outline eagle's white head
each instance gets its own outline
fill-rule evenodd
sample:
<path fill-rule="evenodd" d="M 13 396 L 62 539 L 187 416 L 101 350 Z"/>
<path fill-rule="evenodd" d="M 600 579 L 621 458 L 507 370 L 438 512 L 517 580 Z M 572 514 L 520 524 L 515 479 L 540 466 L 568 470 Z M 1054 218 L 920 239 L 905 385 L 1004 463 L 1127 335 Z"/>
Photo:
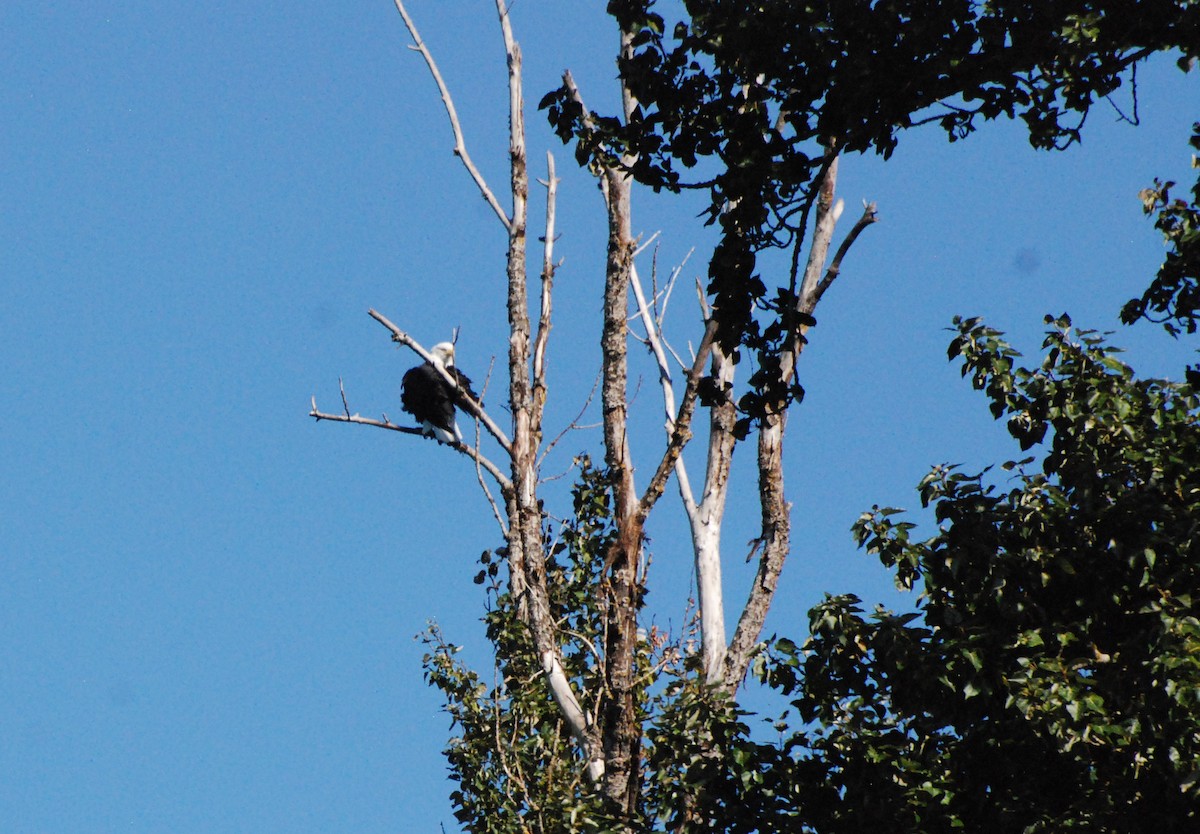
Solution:
<path fill-rule="evenodd" d="M 436 364 L 440 365 L 444 368 L 454 367 L 454 354 L 455 350 L 454 345 L 450 342 L 441 342 L 433 346 L 430 350 L 430 354 Z"/>

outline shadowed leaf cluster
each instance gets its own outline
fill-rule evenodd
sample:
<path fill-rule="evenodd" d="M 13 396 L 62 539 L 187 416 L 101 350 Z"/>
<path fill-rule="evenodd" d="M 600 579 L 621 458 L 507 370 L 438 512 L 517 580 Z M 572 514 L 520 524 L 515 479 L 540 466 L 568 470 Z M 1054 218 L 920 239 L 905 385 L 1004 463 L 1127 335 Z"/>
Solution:
<path fill-rule="evenodd" d="M 653 0 L 610 0 L 608 10 L 632 37 L 631 49 L 619 61 L 619 73 L 638 103 L 628 119 L 584 113 L 567 84 L 547 94 L 540 103 L 562 141 L 573 142 L 579 163 L 624 166 L 637 181 L 658 190 L 702 189 L 708 193 L 707 223 L 719 225 L 721 234 L 708 266 L 708 288 L 719 324 L 718 341 L 729 356 L 747 348 L 759 364 L 776 355 L 797 330 L 801 301 L 796 284 L 798 256 L 825 171 L 837 153 L 875 152 L 889 157 L 904 130 L 923 124 L 938 125 L 952 141 L 967 137 L 985 120 L 1021 119 L 1035 148 L 1062 148 L 1078 140 L 1090 108 L 1123 87 L 1135 98 L 1135 64 L 1156 52 L 1173 52 L 1186 70 L 1200 54 L 1200 4 L 1195 0 L 1058 0 L 1052 2 L 953 0 L 816 0 L 684 0 L 682 20 L 670 20 Z M 759 269 L 758 254 L 773 247 L 794 250 L 790 276 L 765 276 Z M 744 410 L 750 420 L 795 393 L 771 381 Z M 1194 294 L 1183 293 L 1178 276 L 1163 276 L 1163 287 L 1146 303 L 1159 311 L 1163 293 L 1182 298 L 1182 310 L 1194 305 Z M 1173 221 L 1183 226 L 1195 220 L 1173 212 Z"/>
<path fill-rule="evenodd" d="M 1193 154 L 1192 165 L 1198 171 L 1196 184 L 1192 187 L 1190 201 L 1170 195 L 1175 182 L 1156 180 L 1153 187 L 1143 191 L 1141 195 L 1146 215 L 1157 213 L 1155 225 L 1162 233 L 1168 248 L 1168 253 L 1154 280 L 1141 298 L 1129 300 L 1122 311 L 1122 320 L 1129 325 L 1142 317 L 1161 324 L 1174 336 L 1182 330 L 1190 334 L 1196 332 L 1200 309 L 1200 159 Z M 1191 147 L 1200 153 L 1200 123 L 1195 123 L 1190 141 Z M 1193 369 L 1193 382 L 1200 381 L 1200 369 Z"/>

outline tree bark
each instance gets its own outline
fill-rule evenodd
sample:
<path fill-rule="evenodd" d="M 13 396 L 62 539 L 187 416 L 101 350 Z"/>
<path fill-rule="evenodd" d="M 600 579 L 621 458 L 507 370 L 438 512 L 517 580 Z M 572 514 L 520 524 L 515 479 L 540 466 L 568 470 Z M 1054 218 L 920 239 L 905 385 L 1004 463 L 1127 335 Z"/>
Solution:
<path fill-rule="evenodd" d="M 758 439 L 758 480 L 761 510 L 760 558 L 755 578 L 725 658 L 722 684 L 732 694 L 739 688 L 755 651 L 778 584 L 778 579 L 790 550 L 790 506 L 784 491 L 782 451 L 788 404 L 785 397 L 767 405 L 759 424 Z M 797 310 L 804 316 L 797 316 L 790 342 L 780 358 L 780 381 L 785 388 L 791 380 L 799 355 L 803 349 L 808 325 L 804 323 L 811 315 L 820 296 L 818 290 L 836 223 L 843 204 L 834 202 L 838 163 L 836 156 L 825 171 L 817 201 L 817 213 Z"/>
<path fill-rule="evenodd" d="M 710 408 L 708 453 L 703 496 L 690 517 L 696 567 L 703 658 L 706 680 L 715 684 L 722 679 L 727 648 L 721 563 L 721 532 L 733 452 L 736 444 L 733 432 L 737 413 L 730 394 Z M 719 386 L 732 385 L 734 366 L 715 344 L 712 353 L 712 375 Z"/>
<path fill-rule="evenodd" d="M 538 472 L 537 467 L 538 439 L 534 428 L 535 412 L 530 372 L 531 328 L 528 303 L 526 248 L 528 177 L 523 112 L 521 51 L 513 37 L 504 0 L 496 0 L 508 61 L 510 128 L 510 184 L 513 203 L 508 239 L 507 266 L 507 308 L 510 333 L 508 369 L 510 382 L 509 399 L 513 417 L 513 431 L 511 465 L 512 498 L 506 503 L 509 516 L 509 562 L 511 587 L 520 615 L 530 630 L 552 695 L 584 754 L 590 774 L 596 779 L 602 768 L 582 709 L 563 671 L 560 646 L 548 599 L 541 511 L 537 499 Z"/>
<path fill-rule="evenodd" d="M 605 795 L 624 819 L 631 822 L 636 815 L 640 784 L 641 727 L 637 717 L 635 690 L 635 653 L 637 637 L 637 617 L 641 594 L 638 579 L 642 540 L 642 530 L 627 433 L 627 384 L 628 292 L 634 245 L 630 231 L 630 182 L 621 171 L 609 169 L 603 173 L 602 187 L 605 193 L 609 227 L 602 339 L 602 407 L 606 462 L 612 485 L 617 534 L 607 555 L 605 661 L 606 695 L 600 717 L 605 761 Z"/>

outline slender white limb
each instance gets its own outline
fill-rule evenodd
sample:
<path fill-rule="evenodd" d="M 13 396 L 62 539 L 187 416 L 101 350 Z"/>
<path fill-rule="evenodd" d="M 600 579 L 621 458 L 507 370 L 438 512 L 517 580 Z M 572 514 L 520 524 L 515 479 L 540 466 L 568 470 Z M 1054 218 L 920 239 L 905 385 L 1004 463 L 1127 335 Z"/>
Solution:
<path fill-rule="evenodd" d="M 716 405 L 711 411 L 708 459 L 702 501 L 697 504 L 682 456 L 676 458 L 674 469 L 681 498 L 690 524 L 696 567 L 704 664 L 709 682 L 717 682 L 722 674 L 726 644 L 720 551 L 721 529 L 727 494 L 728 477 L 734 445 L 732 433 L 734 419 L 731 404 Z M 674 435 L 676 407 L 670 371 L 659 320 L 651 314 L 635 267 L 631 272 L 631 284 L 649 344 L 658 365 L 666 415 L 666 429 L 669 439 Z M 732 384 L 733 365 L 725 359 L 718 346 L 712 345 L 713 371 L 719 385 Z M 702 308 L 707 312 L 707 305 L 702 302 Z"/>
<path fill-rule="evenodd" d="M 569 681 L 555 652 L 545 652 L 542 656 L 542 666 L 549 682 L 552 694 L 567 725 L 582 750 L 589 751 L 588 760 L 589 776 L 595 781 L 603 776 L 604 768 L 604 759 L 593 752 L 588 732 L 588 720 L 573 692 Z"/>
<path fill-rule="evenodd" d="M 474 164 L 467 149 L 461 126 L 453 99 L 433 57 L 420 35 L 402 0 L 393 0 L 414 42 L 410 47 L 422 55 L 437 85 L 450 122 L 455 141 L 453 153 L 460 158 L 485 200 L 491 207 L 507 231 L 511 229 L 512 222 L 503 209 L 481 174 Z"/>
<path fill-rule="evenodd" d="M 665 418 L 665 429 L 669 440 L 675 428 L 675 417 L 677 410 L 669 362 L 660 337 L 659 327 L 649 309 L 636 266 L 632 265 L 630 271 L 630 283 L 633 290 L 638 310 L 637 317 L 641 318 L 645 329 L 646 339 L 649 344 L 659 369 L 659 379 L 662 389 Z M 680 455 L 675 461 L 674 470 L 682 499 L 689 518 L 694 514 L 696 507 L 685 463 Z"/>
<path fill-rule="evenodd" d="M 736 445 L 733 431 L 736 421 L 736 410 L 728 397 L 710 408 L 709 443 L 703 495 L 691 521 L 695 557 L 704 666 L 708 682 L 713 683 L 720 681 L 724 672 L 724 658 L 727 650 L 723 596 L 722 566 L 720 561 L 722 524 L 727 498 L 732 457 Z M 722 391 L 731 391 L 735 367 L 716 344 L 712 350 L 712 374 Z"/>
<path fill-rule="evenodd" d="M 532 361 L 533 365 L 534 409 L 533 426 L 535 434 L 540 434 L 543 413 L 547 394 L 546 377 L 546 351 L 552 323 L 552 290 L 556 267 L 553 258 L 556 228 L 556 201 L 558 180 L 556 176 L 554 156 L 547 150 L 547 180 L 541 181 L 547 191 L 545 234 L 543 240 L 543 264 L 541 278 L 540 314 L 534 342 Z"/>
<path fill-rule="evenodd" d="M 818 203 L 817 221 L 800 291 L 801 304 L 805 303 L 815 292 L 824 270 L 835 226 L 841 215 L 844 208 L 844 201 L 840 199 L 833 203 L 833 190 L 837 179 L 839 159 L 835 156 L 827 169 Z"/>

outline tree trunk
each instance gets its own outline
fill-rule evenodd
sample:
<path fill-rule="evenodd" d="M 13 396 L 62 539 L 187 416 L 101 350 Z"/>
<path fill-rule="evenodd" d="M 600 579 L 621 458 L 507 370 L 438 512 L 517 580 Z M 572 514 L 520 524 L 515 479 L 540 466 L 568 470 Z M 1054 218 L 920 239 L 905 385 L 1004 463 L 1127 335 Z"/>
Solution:
<path fill-rule="evenodd" d="M 606 197 L 609 231 L 602 340 L 603 371 L 602 400 L 606 462 L 612 482 L 618 533 L 605 559 L 609 572 L 603 588 L 606 606 L 605 667 L 606 695 L 601 713 L 601 732 L 605 761 L 604 792 L 616 811 L 630 824 L 635 819 L 640 791 L 640 761 L 641 729 L 637 717 L 635 690 L 635 654 L 637 639 L 637 616 L 641 595 L 638 579 L 642 532 L 627 433 L 627 342 L 628 294 L 634 246 L 630 231 L 630 182 L 622 172 L 610 169 L 603 174 L 602 187 Z"/>

